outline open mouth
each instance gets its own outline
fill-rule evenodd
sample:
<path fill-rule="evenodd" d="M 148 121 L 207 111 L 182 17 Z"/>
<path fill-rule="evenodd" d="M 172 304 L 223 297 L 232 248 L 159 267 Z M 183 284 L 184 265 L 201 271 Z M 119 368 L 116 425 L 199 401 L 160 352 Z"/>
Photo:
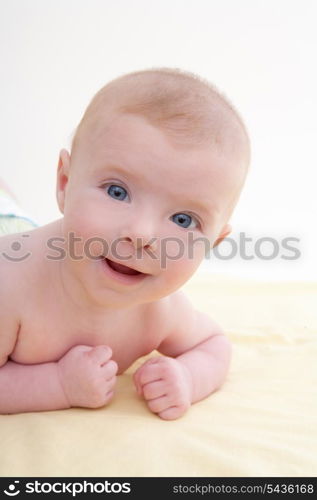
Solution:
<path fill-rule="evenodd" d="M 129 275 L 140 275 L 144 274 L 134 269 L 124 265 L 120 264 L 117 263 L 107 258 L 105 258 L 106 261 L 110 268 L 115 271 L 122 274 Z"/>

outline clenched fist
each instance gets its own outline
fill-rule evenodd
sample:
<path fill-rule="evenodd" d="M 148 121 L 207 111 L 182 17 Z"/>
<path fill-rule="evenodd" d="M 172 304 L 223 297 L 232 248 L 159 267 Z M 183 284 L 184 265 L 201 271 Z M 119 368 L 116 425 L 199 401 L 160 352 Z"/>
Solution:
<path fill-rule="evenodd" d="M 109 402 L 114 393 L 114 388 L 116 381 L 116 375 L 118 368 L 117 363 L 111 359 L 112 353 L 111 348 L 105 345 L 101 345 L 94 347 L 82 345 L 78 345 L 70 349 L 57 363 L 62 386 L 66 397 L 71 407 L 78 407 L 97 408 L 103 406 Z"/>
<path fill-rule="evenodd" d="M 191 377 L 185 366 L 181 364 L 178 360 L 170 357 L 160 356 L 148 360 L 134 373 L 133 378 L 138 394 L 144 397 L 148 407 L 152 412 L 158 414 L 162 419 L 169 420 L 176 419 L 184 414 L 191 404 Z"/>

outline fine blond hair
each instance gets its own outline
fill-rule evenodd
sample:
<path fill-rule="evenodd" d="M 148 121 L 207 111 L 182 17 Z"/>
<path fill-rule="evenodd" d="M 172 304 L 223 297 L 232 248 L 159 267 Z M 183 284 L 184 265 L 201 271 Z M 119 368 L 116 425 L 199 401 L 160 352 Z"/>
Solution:
<path fill-rule="evenodd" d="M 210 144 L 216 146 L 221 150 L 229 150 L 235 154 L 242 148 L 248 165 L 250 153 L 250 145 L 249 136 L 245 125 L 240 115 L 227 98 L 208 81 L 193 73 L 175 68 L 153 68 L 122 75 L 108 83 L 97 92 L 89 104 L 75 132 L 71 147 L 73 151 L 86 130 L 97 122 L 99 117 L 105 116 L 105 112 L 110 111 L 134 114 L 144 117 L 153 125 L 163 130 L 177 142 L 183 145 L 193 146 Z"/>

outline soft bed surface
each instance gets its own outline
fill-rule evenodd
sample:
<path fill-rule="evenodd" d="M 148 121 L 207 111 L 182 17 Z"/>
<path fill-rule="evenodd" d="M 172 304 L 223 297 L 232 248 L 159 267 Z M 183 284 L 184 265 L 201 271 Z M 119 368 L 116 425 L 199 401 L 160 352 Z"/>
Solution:
<path fill-rule="evenodd" d="M 0 476 L 317 476 L 317 322 L 316 309 L 317 283 L 264 283 L 198 274 L 183 288 L 196 307 L 207 312 L 222 325 L 233 344 L 233 356 L 231 368 L 226 382 L 221 389 L 205 400 L 193 405 L 186 415 L 175 421 L 163 421 L 149 412 L 137 395 L 130 376 L 143 360 L 138 360 L 119 380 L 115 398 L 108 407 L 94 410 L 82 409 L 0 416 L 0 439 L 1 445 Z"/>

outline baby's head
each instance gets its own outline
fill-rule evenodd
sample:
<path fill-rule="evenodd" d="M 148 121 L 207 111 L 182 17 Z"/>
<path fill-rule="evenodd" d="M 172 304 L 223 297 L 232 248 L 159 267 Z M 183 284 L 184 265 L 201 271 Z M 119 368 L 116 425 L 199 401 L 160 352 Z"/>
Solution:
<path fill-rule="evenodd" d="M 109 259 L 153 276 L 161 275 L 161 282 L 155 283 L 152 297 L 164 296 L 178 288 L 195 272 L 206 252 L 206 241 L 211 248 L 231 232 L 228 222 L 237 202 L 246 177 L 250 158 L 249 138 L 242 120 L 229 102 L 209 83 L 193 74 L 177 70 L 163 68 L 130 73 L 110 82 L 97 93 L 89 105 L 75 133 L 70 156 L 66 150 L 61 151 L 58 170 L 57 197 L 60 210 L 64 215 L 63 226 L 65 235 L 71 231 L 84 240 L 95 239 L 89 248 L 89 254 L 97 258 L 105 253 L 97 239 L 106 240 Z"/>

